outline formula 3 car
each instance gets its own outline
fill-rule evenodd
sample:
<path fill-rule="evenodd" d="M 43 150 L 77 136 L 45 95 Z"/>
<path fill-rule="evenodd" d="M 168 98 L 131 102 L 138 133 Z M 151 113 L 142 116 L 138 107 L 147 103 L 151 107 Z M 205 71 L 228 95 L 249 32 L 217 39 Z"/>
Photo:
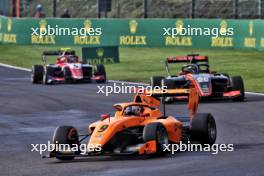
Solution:
<path fill-rule="evenodd" d="M 32 70 L 31 79 L 33 84 L 40 83 L 46 84 L 59 83 L 87 82 L 95 81 L 98 83 L 102 83 L 106 82 L 106 73 L 104 65 L 101 64 L 93 66 L 94 65 L 86 64 L 82 63 L 75 54 L 75 51 L 65 51 L 61 50 L 59 51 L 43 51 L 42 57 L 43 65 L 36 65 L 32 66 Z M 46 56 L 57 56 L 56 64 L 47 64 Z"/>
<path fill-rule="evenodd" d="M 168 57 L 165 62 L 165 65 L 168 76 L 166 78 L 161 76 L 155 76 L 151 77 L 151 83 L 152 87 L 159 86 L 165 86 L 169 89 L 182 88 L 188 88 L 191 86 L 195 87 L 200 97 L 204 99 L 209 98 L 223 97 L 230 98 L 234 101 L 244 101 L 244 87 L 243 80 L 241 76 L 236 76 L 230 77 L 228 74 L 213 72 L 209 69 L 208 56 L 203 56 L 196 54 L 191 54 L 193 55 L 170 57 Z M 179 73 L 177 74 L 171 74 L 169 67 L 169 65 L 175 63 L 186 63 L 186 65 L 183 65 Z M 167 102 L 172 102 L 178 99 L 185 99 L 188 97 L 171 97 L 166 99 Z"/>
<path fill-rule="evenodd" d="M 162 155 L 166 153 L 164 149 L 166 144 L 177 144 L 181 142 L 191 142 L 212 145 L 215 143 L 217 130 L 216 129 L 216 125 L 213 115 L 206 113 L 202 114 L 196 113 L 199 99 L 198 95 L 194 88 L 190 89 L 178 89 L 170 90 L 165 93 L 162 91 L 153 93 L 151 97 L 144 94 L 137 94 L 132 102 L 116 104 L 114 106 L 116 111 L 114 116 L 112 117 L 108 114 L 101 115 L 101 119 L 89 125 L 87 129 L 88 134 L 80 135 L 75 127 L 71 126 L 60 126 L 56 128 L 53 137 L 53 144 L 59 145 L 66 144 L 69 146 L 68 150 L 59 150 L 56 148 L 45 157 L 51 158 L 54 157 L 60 160 L 69 160 L 75 157 L 103 156 L 130 155 L 151 155 L 155 154 Z M 158 109 L 162 101 L 157 97 L 174 96 L 182 96 L 185 95 L 189 95 L 189 100 L 188 107 L 190 114 L 183 117 L 177 116 L 166 115 L 165 110 L 165 105 L 163 102 L 163 112 Z M 90 138 L 85 143 L 90 148 L 87 152 L 82 154 L 77 150 L 73 150 L 73 147 L 80 146 L 86 138 Z"/>

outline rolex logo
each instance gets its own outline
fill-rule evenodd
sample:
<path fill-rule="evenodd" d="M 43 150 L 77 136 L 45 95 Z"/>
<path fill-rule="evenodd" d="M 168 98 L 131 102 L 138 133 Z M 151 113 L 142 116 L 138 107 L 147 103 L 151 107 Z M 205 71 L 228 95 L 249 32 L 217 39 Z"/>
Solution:
<path fill-rule="evenodd" d="M 220 33 L 226 33 L 228 25 L 226 20 L 222 20 L 220 24 Z"/>
<path fill-rule="evenodd" d="M 84 28 L 85 28 L 88 33 L 90 29 L 92 24 L 90 20 L 88 19 L 87 18 L 84 22 Z"/>
<path fill-rule="evenodd" d="M 177 20 L 175 24 L 176 25 L 176 29 L 178 33 L 181 33 L 183 28 L 184 24 L 182 20 Z"/>
<path fill-rule="evenodd" d="M 254 25 L 252 19 L 249 23 L 249 30 L 248 28 L 250 36 L 252 36 L 253 32 Z"/>
<path fill-rule="evenodd" d="M 9 18 L 7 22 L 7 29 L 9 33 L 12 29 L 12 19 Z"/>
<path fill-rule="evenodd" d="M 103 57 L 104 53 L 104 49 L 103 48 L 99 48 L 95 51 L 97 52 L 97 56 L 99 57 Z"/>
<path fill-rule="evenodd" d="M 45 33 L 47 24 L 46 20 L 40 20 L 39 24 L 40 28 L 40 32 L 43 33 Z"/>
<path fill-rule="evenodd" d="M 129 23 L 130 31 L 132 34 L 136 33 L 138 24 L 136 21 L 137 20 L 131 20 Z"/>

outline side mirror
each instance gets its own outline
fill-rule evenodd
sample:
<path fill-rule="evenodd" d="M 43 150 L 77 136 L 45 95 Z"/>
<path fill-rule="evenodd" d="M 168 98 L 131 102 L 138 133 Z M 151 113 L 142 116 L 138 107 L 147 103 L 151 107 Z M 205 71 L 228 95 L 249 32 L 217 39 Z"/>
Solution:
<path fill-rule="evenodd" d="M 123 109 L 121 105 L 114 105 L 113 108 L 114 106 L 115 110 L 119 111 L 123 111 L 121 110 Z"/>
<path fill-rule="evenodd" d="M 103 114 L 100 116 L 101 120 L 102 121 L 108 118 L 110 118 L 110 114 Z"/>

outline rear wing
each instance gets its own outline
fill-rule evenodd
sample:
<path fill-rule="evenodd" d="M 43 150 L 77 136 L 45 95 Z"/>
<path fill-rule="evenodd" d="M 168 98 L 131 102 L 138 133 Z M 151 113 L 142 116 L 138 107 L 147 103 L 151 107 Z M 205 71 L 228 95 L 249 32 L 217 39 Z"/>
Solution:
<path fill-rule="evenodd" d="M 70 55 L 74 55 L 77 53 L 73 50 L 69 50 L 67 47 L 66 49 L 56 50 L 58 51 L 52 50 L 54 51 L 43 51 L 42 56 L 42 60 L 45 66 L 46 62 L 46 56 L 61 56 Z"/>
<path fill-rule="evenodd" d="M 156 107 L 160 106 L 162 100 L 164 115 L 165 116 L 166 115 L 165 108 L 165 104 L 164 99 L 167 97 L 187 96 L 188 96 L 188 107 L 190 115 L 190 119 L 191 118 L 196 114 L 198 106 L 199 100 L 199 96 L 195 88 L 191 88 L 189 89 L 178 89 L 158 90 L 147 90 L 142 94 L 137 94 L 134 99 L 134 102 L 147 104 L 151 107 Z M 161 97 L 161 101 L 160 99 Z"/>
<path fill-rule="evenodd" d="M 59 50 L 57 51 L 44 51 L 42 54 L 42 56 L 54 56 L 69 55 L 75 55 L 76 52 L 74 50 L 68 51 Z"/>
<path fill-rule="evenodd" d="M 181 62 L 190 63 L 204 62 L 208 62 L 208 56 L 204 56 L 196 54 L 192 54 L 194 55 L 181 56 L 167 57 L 166 62 L 165 60 L 166 64 L 175 63 L 183 63 Z"/>

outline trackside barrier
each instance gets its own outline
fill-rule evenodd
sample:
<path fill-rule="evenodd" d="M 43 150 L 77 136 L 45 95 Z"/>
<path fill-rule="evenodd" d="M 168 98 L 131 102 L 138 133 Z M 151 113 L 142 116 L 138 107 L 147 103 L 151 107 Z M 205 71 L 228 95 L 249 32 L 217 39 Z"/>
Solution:
<path fill-rule="evenodd" d="M 205 19 L 79 19 L 70 19 L 48 18 L 44 19 L 24 18 L 9 18 L 0 16 L 0 43 L 5 44 L 11 44 L 28 45 L 32 44 L 37 45 L 82 46 L 88 47 L 109 46 L 134 47 L 179 47 L 202 48 L 226 48 L 249 49 L 264 49 L 264 20 L 241 20 Z M 173 28 L 177 29 L 188 28 L 207 28 L 211 29 L 216 28 L 220 30 L 228 30 L 228 28 L 233 28 L 234 35 L 228 36 L 221 36 L 215 37 L 211 34 L 207 36 L 203 35 L 186 35 L 176 36 L 164 35 L 164 28 Z M 102 35 L 92 35 L 88 36 L 74 35 L 43 35 L 45 36 L 32 35 L 33 31 L 32 28 L 39 28 L 39 31 L 43 31 L 48 29 L 48 27 L 57 28 L 73 28 L 89 30 L 92 28 L 101 28 Z"/>

